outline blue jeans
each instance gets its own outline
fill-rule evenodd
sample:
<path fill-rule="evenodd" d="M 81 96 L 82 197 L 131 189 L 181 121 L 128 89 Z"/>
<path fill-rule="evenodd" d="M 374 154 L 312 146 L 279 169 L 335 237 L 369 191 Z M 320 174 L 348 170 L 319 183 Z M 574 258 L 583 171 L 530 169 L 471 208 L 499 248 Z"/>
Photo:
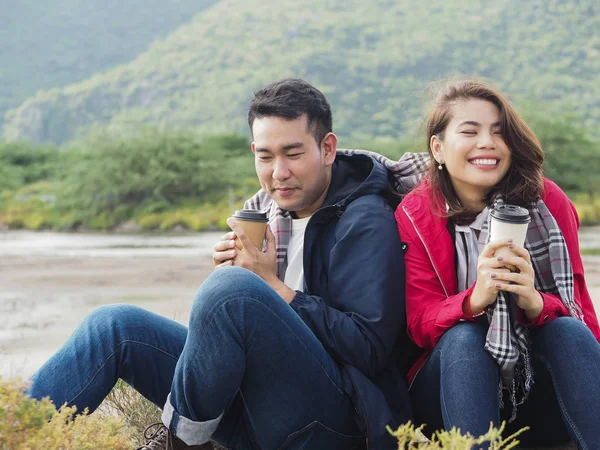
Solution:
<path fill-rule="evenodd" d="M 516 420 L 507 427 L 510 433 L 527 425 L 532 429 L 519 437 L 522 445 L 530 447 L 557 445 L 567 443 L 572 439 L 584 450 L 600 449 L 600 385 L 597 378 L 600 373 L 600 346 L 587 326 L 574 318 L 564 317 L 556 319 L 531 333 L 534 383 L 527 401 L 519 407 Z M 427 423 L 427 430 L 459 428 L 476 436 L 487 432 L 491 421 L 497 427 L 501 420 L 508 420 L 511 402 L 505 397 L 506 408 L 501 410 L 498 393 L 499 374 L 497 364 L 484 348 L 488 322 L 481 319 L 476 323 L 462 322 L 449 330 L 443 335 L 428 360 L 416 376 L 410 389 L 415 415 L 420 423 Z"/>
<path fill-rule="evenodd" d="M 342 389 L 343 372 L 307 326 L 288 305 L 259 277 L 243 269 L 232 267 L 215 271 L 202 285 L 193 304 L 188 328 L 163 317 L 133 306 L 119 305 L 101 307 L 87 317 L 65 345 L 33 376 L 29 394 L 37 399 L 48 395 L 58 406 L 64 403 L 93 411 L 108 394 L 118 379 L 122 379 L 163 410 L 163 421 L 175 435 L 191 445 L 198 445 L 211 439 L 230 449 L 297 449 L 314 448 L 343 449 L 364 448 L 365 440 L 356 424 L 356 412 L 349 397 Z"/>

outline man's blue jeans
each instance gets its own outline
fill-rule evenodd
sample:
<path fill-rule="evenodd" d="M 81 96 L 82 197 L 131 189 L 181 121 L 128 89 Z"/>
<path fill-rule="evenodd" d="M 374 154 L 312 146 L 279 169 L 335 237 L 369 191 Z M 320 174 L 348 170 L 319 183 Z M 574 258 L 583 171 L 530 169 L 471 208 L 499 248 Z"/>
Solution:
<path fill-rule="evenodd" d="M 37 399 L 48 395 L 58 406 L 64 403 L 93 411 L 103 400 L 120 377 L 163 410 L 163 422 L 180 438 L 190 445 L 198 445 L 212 439 L 229 448 L 242 449 L 341 449 L 364 448 L 364 440 L 356 423 L 356 413 L 350 399 L 341 388 L 343 372 L 303 321 L 261 278 L 246 270 L 234 267 L 216 270 L 200 288 L 192 308 L 189 327 L 133 306 L 119 305 L 101 307 L 87 317 L 65 345 L 33 376 L 29 394 Z"/>
<path fill-rule="evenodd" d="M 573 440 L 584 450 L 600 449 L 600 386 L 598 379 L 600 372 L 600 346 L 589 329 L 581 321 L 568 317 L 561 317 L 554 320 L 531 333 L 534 377 L 534 384 L 527 401 L 518 408 L 517 419 L 507 427 L 512 432 L 528 425 L 531 430 L 518 437 L 523 446 L 532 447 L 563 444 Z M 462 322 L 446 332 L 441 338 L 427 362 L 418 373 L 410 389 L 415 415 L 420 423 L 426 423 L 428 430 L 457 428 L 477 436 L 487 432 L 491 422 L 498 426 L 501 419 L 507 421 L 511 406 L 509 399 L 504 399 L 505 408 L 501 410 L 498 393 L 499 374 L 497 364 L 484 348 L 487 324 L 480 321 L 475 323 Z"/>

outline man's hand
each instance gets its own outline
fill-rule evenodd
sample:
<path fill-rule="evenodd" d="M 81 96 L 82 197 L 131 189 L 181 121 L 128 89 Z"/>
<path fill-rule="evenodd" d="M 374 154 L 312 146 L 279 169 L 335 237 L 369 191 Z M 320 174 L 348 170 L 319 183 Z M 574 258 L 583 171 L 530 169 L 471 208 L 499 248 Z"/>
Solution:
<path fill-rule="evenodd" d="M 290 303 L 296 294 L 296 292 L 285 285 L 276 275 L 276 259 L 275 238 L 269 226 L 266 227 L 266 248 L 264 252 L 256 248 L 244 231 L 236 222 L 234 218 L 228 218 L 227 223 L 231 228 L 234 234 L 243 246 L 242 250 L 234 249 L 236 255 L 232 261 L 232 265 L 244 268 L 251 271 L 260 277 L 272 287 L 286 302 Z M 234 241 L 233 247 L 236 246 Z"/>
<path fill-rule="evenodd" d="M 222 236 L 220 241 L 217 242 L 214 247 L 213 258 L 213 263 L 216 269 L 227 266 L 233 265 L 233 259 L 237 256 L 237 251 L 235 246 L 235 242 L 236 236 L 234 232 L 229 232 Z"/>

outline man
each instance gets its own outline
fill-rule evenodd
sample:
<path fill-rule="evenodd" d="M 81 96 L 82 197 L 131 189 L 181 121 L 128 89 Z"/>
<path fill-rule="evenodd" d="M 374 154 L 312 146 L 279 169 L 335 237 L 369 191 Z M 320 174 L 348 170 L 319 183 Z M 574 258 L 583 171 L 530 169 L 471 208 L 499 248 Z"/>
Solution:
<path fill-rule="evenodd" d="M 232 449 L 391 449 L 397 447 L 384 426 L 396 426 L 412 418 L 400 363 L 404 355 L 399 341 L 405 327 L 403 253 L 392 208 L 388 205 L 389 181 L 385 167 L 367 154 L 338 154 L 330 108 L 322 93 L 304 81 L 288 78 L 256 92 L 247 117 L 253 138 L 252 149 L 262 189 L 245 207 L 269 212 L 265 251 L 256 249 L 234 219 L 228 222 L 233 231 L 216 244 L 213 261 L 217 269 L 202 285 L 193 304 L 188 328 L 138 308 L 123 305 L 104 307 L 89 315 L 67 344 L 34 375 L 30 394 L 35 397 L 49 396 L 57 404 L 66 403 L 94 410 L 120 377 L 157 405 L 164 405 L 162 421 L 147 433 L 147 443 L 142 449 L 210 449 L 210 439 Z M 240 240 L 244 250 L 236 249 L 235 240 Z"/>

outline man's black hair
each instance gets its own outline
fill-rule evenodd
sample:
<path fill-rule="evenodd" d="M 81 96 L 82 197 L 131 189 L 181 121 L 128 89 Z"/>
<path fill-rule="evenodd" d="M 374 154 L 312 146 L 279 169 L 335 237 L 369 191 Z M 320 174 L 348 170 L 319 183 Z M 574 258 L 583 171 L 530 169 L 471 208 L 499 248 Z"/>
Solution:
<path fill-rule="evenodd" d="M 327 133 L 332 132 L 332 115 L 330 106 L 325 97 L 318 89 L 301 79 L 285 79 L 269 85 L 255 92 L 248 113 L 248 122 L 251 132 L 254 120 L 266 117 L 277 117 L 289 120 L 297 119 L 303 115 L 307 115 L 309 130 L 319 145 Z"/>

